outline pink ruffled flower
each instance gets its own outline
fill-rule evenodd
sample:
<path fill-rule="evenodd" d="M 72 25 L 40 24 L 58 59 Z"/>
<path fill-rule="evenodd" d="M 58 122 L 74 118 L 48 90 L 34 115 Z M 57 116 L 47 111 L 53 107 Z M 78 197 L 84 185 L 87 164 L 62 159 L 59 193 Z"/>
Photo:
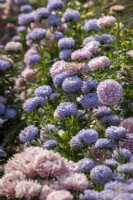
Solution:
<path fill-rule="evenodd" d="M 95 71 L 99 69 L 103 69 L 102 70 L 105 68 L 110 66 L 110 61 L 108 57 L 104 56 L 99 56 L 101 57 L 96 57 L 90 60 L 88 64 L 89 67 L 91 71 Z"/>
<path fill-rule="evenodd" d="M 25 175 L 22 172 L 18 171 L 12 171 L 12 172 L 5 174 L 0 180 L 0 196 L 5 196 L 9 198 L 13 198 L 15 194 L 15 187 L 17 183 L 18 182 L 25 179 Z"/>
<path fill-rule="evenodd" d="M 103 17 L 98 19 L 97 23 L 100 28 L 109 27 L 110 27 L 114 26 L 116 22 L 116 18 L 112 16 L 105 16 Z"/>
<path fill-rule="evenodd" d="M 43 176 L 41 177 L 46 177 L 52 175 L 50 176 L 55 176 L 59 175 L 63 173 L 67 170 L 64 159 L 57 153 L 55 153 L 52 151 L 45 150 L 35 158 L 35 164 L 34 162 L 35 169 L 38 175 Z"/>
<path fill-rule="evenodd" d="M 64 70 L 66 63 L 65 61 L 58 61 L 54 63 L 50 69 L 50 74 L 53 79 L 57 74 L 58 74 L 62 73 Z"/>
<path fill-rule="evenodd" d="M 90 187 L 90 184 L 87 179 L 85 175 L 80 173 L 75 173 L 69 172 L 71 173 L 67 173 L 63 174 L 57 178 L 58 181 L 60 185 L 61 185 L 66 189 L 73 189 L 77 190 L 81 191 L 79 190 L 84 190 L 89 187 Z"/>
<path fill-rule="evenodd" d="M 76 60 L 89 59 L 94 56 L 93 55 L 87 48 L 83 48 L 78 50 L 77 50 L 72 53 L 71 56 L 72 60 Z"/>
<path fill-rule="evenodd" d="M 73 198 L 73 197 L 69 191 L 64 190 L 60 190 L 58 191 L 54 191 L 49 194 L 46 199 L 47 200 L 72 200 Z"/>
<path fill-rule="evenodd" d="M 51 187 L 47 185 L 44 185 L 41 189 L 40 196 L 39 200 L 45 200 L 49 193 L 53 191 Z"/>
<path fill-rule="evenodd" d="M 95 54 L 96 53 L 97 53 L 100 47 L 100 42 L 96 41 L 91 41 L 85 45 L 84 49 L 85 49 L 90 52 Z"/>
<path fill-rule="evenodd" d="M 15 190 L 15 194 L 16 198 L 26 198 L 28 200 L 33 199 L 31 198 L 35 197 L 40 193 L 41 189 L 41 185 L 35 181 L 31 180 L 21 180 L 23 181 L 19 181 L 16 185 Z"/>

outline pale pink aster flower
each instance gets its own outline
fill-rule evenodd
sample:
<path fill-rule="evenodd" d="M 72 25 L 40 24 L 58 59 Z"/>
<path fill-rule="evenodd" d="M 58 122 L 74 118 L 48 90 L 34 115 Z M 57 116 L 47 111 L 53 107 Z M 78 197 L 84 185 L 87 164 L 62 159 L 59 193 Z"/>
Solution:
<path fill-rule="evenodd" d="M 48 194 L 53 191 L 51 187 L 47 185 L 44 185 L 41 189 L 40 196 L 39 200 L 45 200 Z"/>
<path fill-rule="evenodd" d="M 54 63 L 50 69 L 50 74 L 52 78 L 56 76 L 58 74 L 62 73 L 64 70 L 66 63 L 65 61 L 58 61 Z"/>
<path fill-rule="evenodd" d="M 125 128 L 127 131 L 127 133 L 133 133 L 133 118 L 132 117 L 128 117 L 130 118 L 125 119 L 121 122 L 121 126 Z"/>
<path fill-rule="evenodd" d="M 17 171 L 16 170 L 20 171 L 28 177 L 33 177 L 37 174 L 36 173 L 34 165 L 35 160 L 36 156 L 40 155 L 41 153 L 42 155 L 43 150 L 42 148 L 36 147 L 29 147 L 31 148 L 26 148 L 26 150 L 24 152 L 15 154 L 9 161 L 8 159 L 7 165 L 6 163 L 4 169 L 5 173 L 9 173 L 13 171 Z"/>
<path fill-rule="evenodd" d="M 123 5 L 115 5 L 111 7 L 110 10 L 111 11 L 117 12 L 121 12 L 126 9 L 125 8 Z"/>
<path fill-rule="evenodd" d="M 49 194 L 46 199 L 47 200 L 72 200 L 73 198 L 73 197 L 69 191 L 64 190 L 60 190 L 58 191 L 54 191 Z"/>
<path fill-rule="evenodd" d="M 38 183 L 36 182 L 38 181 L 28 180 L 23 180 L 18 182 L 17 183 L 15 189 L 15 194 L 16 198 L 26 198 L 28 200 L 33 199 L 31 198 L 35 197 L 40 193 L 41 189 L 42 186 Z"/>
<path fill-rule="evenodd" d="M 67 171 L 72 172 L 79 172 L 80 171 L 78 165 L 72 161 L 69 161 L 65 159 L 66 163 Z"/>
<path fill-rule="evenodd" d="M 23 49 L 22 44 L 19 42 L 8 42 L 5 47 L 5 50 L 8 51 L 16 52 L 24 50 Z"/>
<path fill-rule="evenodd" d="M 99 100 L 102 104 L 109 105 L 113 105 L 117 104 L 122 97 L 123 95 L 122 91 L 122 87 L 119 83 L 114 80 L 110 79 L 103 81 L 98 85 L 97 89 L 97 93 Z"/>
<path fill-rule="evenodd" d="M 96 53 L 97 53 L 100 47 L 100 42 L 96 41 L 91 41 L 85 45 L 84 49 L 85 49 L 90 52 L 95 54 Z"/>
<path fill-rule="evenodd" d="M 25 86 L 26 82 L 25 82 L 24 78 L 20 77 L 15 80 L 15 84 L 18 88 L 21 87 Z"/>
<path fill-rule="evenodd" d="M 26 79 L 26 81 L 32 82 L 34 79 L 33 73 L 34 75 L 34 70 L 32 69 L 26 68 L 22 71 L 21 76 Z"/>
<path fill-rule="evenodd" d="M 99 56 L 101 57 L 96 57 L 90 60 L 88 64 L 89 67 L 91 71 L 95 71 L 99 69 L 103 69 L 110 66 L 110 61 L 108 57 L 104 56 Z"/>
<path fill-rule="evenodd" d="M 76 60 L 89 59 L 94 56 L 93 55 L 88 49 L 83 48 L 78 50 L 77 50 L 72 53 L 71 56 L 72 60 Z"/>
<path fill-rule="evenodd" d="M 126 53 L 126 54 L 130 56 L 132 59 L 133 57 L 133 50 L 131 50 Z"/>
<path fill-rule="evenodd" d="M 5 174 L 0 180 L 0 196 L 5 196 L 9 198 L 13 198 L 15 194 L 15 189 L 16 183 L 20 181 L 25 179 L 25 175 L 21 172 L 17 171 L 12 171 L 12 172 Z"/>
<path fill-rule="evenodd" d="M 116 21 L 116 18 L 112 16 L 105 16 L 100 18 L 97 20 L 98 27 L 99 26 L 101 28 L 107 27 L 111 27 L 115 25 Z"/>
<path fill-rule="evenodd" d="M 59 184 L 63 186 L 63 188 L 68 189 L 80 190 L 84 190 L 89 187 L 90 187 L 90 184 L 87 179 L 85 175 L 81 173 L 75 173 L 69 172 L 71 173 L 67 172 L 69 173 L 65 173 L 58 177 L 57 178 L 57 179 L 59 183 Z"/>
<path fill-rule="evenodd" d="M 52 151 L 44 150 L 40 155 L 39 153 L 35 160 L 34 167 L 35 165 L 35 169 L 37 173 L 38 174 L 43 177 L 48 176 L 56 176 L 61 174 L 65 172 L 67 169 L 65 165 L 65 161 L 64 160 L 59 154 Z"/>

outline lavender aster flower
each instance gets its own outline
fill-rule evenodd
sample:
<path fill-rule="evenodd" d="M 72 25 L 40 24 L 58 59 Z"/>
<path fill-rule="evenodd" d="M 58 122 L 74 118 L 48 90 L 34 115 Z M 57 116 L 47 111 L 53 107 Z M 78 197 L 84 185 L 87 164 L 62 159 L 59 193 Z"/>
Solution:
<path fill-rule="evenodd" d="M 50 13 L 47 8 L 43 7 L 39 7 L 41 8 L 36 9 L 35 14 L 35 19 L 36 21 L 40 21 L 41 19 L 46 18 L 50 15 Z"/>
<path fill-rule="evenodd" d="M 83 84 L 82 79 L 78 78 L 80 77 L 75 76 L 73 77 L 69 77 L 64 80 L 62 84 L 62 89 L 66 92 L 74 92 L 80 89 L 81 89 L 81 88 Z"/>
<path fill-rule="evenodd" d="M 5 71 L 11 67 L 11 65 L 7 60 L 3 59 L 0 58 L 0 71 Z"/>
<path fill-rule="evenodd" d="M 72 115 L 75 115 L 77 112 L 77 107 L 74 103 L 70 102 L 61 102 L 57 108 L 56 109 L 54 115 L 55 118 L 57 119 L 61 118 L 62 119 L 65 117 Z"/>
<path fill-rule="evenodd" d="M 101 106 L 99 107 L 94 109 L 93 112 L 93 116 L 97 118 L 104 117 L 105 115 L 105 117 L 112 113 L 112 111 L 109 107 L 105 106 Z"/>
<path fill-rule="evenodd" d="M 51 0 L 53 1 L 49 0 L 48 3 L 47 7 L 49 11 L 51 11 L 65 7 L 64 6 L 64 2 L 60 0 Z"/>
<path fill-rule="evenodd" d="M 19 24 L 23 26 L 23 25 L 27 25 L 30 24 L 30 23 L 35 21 L 33 14 L 34 13 L 29 13 L 31 14 L 28 13 L 26 14 L 21 14 L 18 16 L 18 20 Z"/>
<path fill-rule="evenodd" d="M 80 102 L 81 102 L 81 105 L 86 108 L 90 108 L 88 109 L 94 108 L 99 106 L 99 101 L 98 97 L 96 93 L 90 93 L 88 94 L 83 96 Z"/>
<path fill-rule="evenodd" d="M 132 158 L 132 153 L 128 150 L 124 148 L 121 148 L 121 150 L 120 148 L 118 152 L 118 150 L 114 150 L 112 156 L 113 158 L 117 159 L 121 158 L 120 159 L 122 158 L 127 161 L 130 161 L 131 156 Z"/>
<path fill-rule="evenodd" d="M 10 119 L 14 118 L 17 114 L 16 110 L 12 108 L 7 108 L 4 115 L 5 118 Z"/>
<path fill-rule="evenodd" d="M 52 36 L 53 41 L 54 40 L 58 40 L 64 37 L 63 33 L 58 31 L 54 32 L 54 34 Z"/>
<path fill-rule="evenodd" d="M 70 11 L 66 11 L 63 15 L 63 16 L 66 22 L 67 21 L 71 21 L 78 22 L 80 18 L 80 13 L 76 10 L 68 10 Z"/>
<path fill-rule="evenodd" d="M 95 130 L 91 129 L 82 129 L 82 130 L 78 132 L 77 136 L 81 142 L 81 143 L 85 144 L 89 144 L 94 143 L 96 142 L 98 138 L 98 134 Z"/>
<path fill-rule="evenodd" d="M 99 165 L 95 167 L 91 170 L 90 175 L 90 176 L 95 183 L 99 185 L 104 185 L 109 182 L 112 178 L 112 172 L 110 168 L 106 166 L 103 165 Z"/>
<path fill-rule="evenodd" d="M 22 5 L 20 8 L 20 11 L 24 13 L 30 13 L 32 10 L 32 6 L 27 4 L 26 5 Z"/>
<path fill-rule="evenodd" d="M 59 57 L 61 60 L 65 60 L 71 58 L 72 51 L 69 49 L 62 49 L 64 50 L 60 51 Z"/>
<path fill-rule="evenodd" d="M 83 44 L 84 46 L 88 43 L 92 41 L 96 41 L 100 42 L 100 38 L 99 37 L 95 35 L 96 36 L 91 36 L 87 37 L 83 40 Z"/>
<path fill-rule="evenodd" d="M 101 43 L 106 44 L 111 44 L 111 41 L 115 40 L 113 39 L 115 38 L 111 35 L 107 34 L 102 34 L 100 38 Z"/>
<path fill-rule="evenodd" d="M 103 124 L 106 124 L 110 126 L 118 126 L 120 122 L 120 118 L 116 115 L 107 115 L 105 116 L 100 119 Z"/>
<path fill-rule="evenodd" d="M 15 0 L 15 3 L 19 5 L 23 5 L 28 3 L 28 0 Z"/>
<path fill-rule="evenodd" d="M 117 127 L 118 126 L 112 126 L 108 128 L 107 128 L 105 132 L 105 135 L 109 137 L 111 139 L 115 140 L 120 139 L 126 136 L 127 131 L 126 130 L 126 129 L 121 126 Z"/>
<path fill-rule="evenodd" d="M 16 42 L 20 42 L 21 41 L 21 37 L 19 36 L 14 36 L 12 39 L 12 41 Z"/>
<path fill-rule="evenodd" d="M 111 181 L 105 185 L 104 188 L 106 190 L 110 190 L 118 192 L 123 192 L 121 191 L 125 188 L 125 184 L 118 181 Z"/>
<path fill-rule="evenodd" d="M 91 90 L 95 90 L 96 89 L 98 84 L 99 84 L 99 82 L 95 80 L 92 80 L 90 81 L 85 82 L 84 80 L 83 85 L 81 89 L 83 92 L 83 93 L 87 93 L 91 91 Z"/>
<path fill-rule="evenodd" d="M 73 148 L 79 148 L 83 146 L 78 136 L 77 134 L 75 137 L 74 135 L 70 141 L 70 147 Z"/>
<path fill-rule="evenodd" d="M 63 38 L 58 41 L 58 47 L 65 49 L 67 48 L 71 48 L 75 46 L 75 42 L 74 39 L 69 37 L 70 38 Z"/>
<path fill-rule="evenodd" d="M 120 194 L 113 199 L 114 200 L 133 200 L 133 194 L 127 193 L 123 193 L 121 194 Z"/>
<path fill-rule="evenodd" d="M 35 29 L 26 35 L 26 40 L 41 40 L 45 37 L 46 33 L 46 30 L 41 28 L 35 28 Z"/>
<path fill-rule="evenodd" d="M 105 165 L 107 165 L 109 167 L 113 167 L 118 165 L 119 164 L 116 160 L 112 159 L 106 159 L 105 161 Z"/>
<path fill-rule="evenodd" d="M 26 29 L 26 27 L 24 26 L 21 26 L 17 27 L 17 32 L 20 33 L 24 32 Z"/>
<path fill-rule="evenodd" d="M 58 74 L 53 78 L 53 82 L 55 86 L 56 87 L 61 84 L 62 84 L 65 79 L 66 78 L 70 76 L 67 72 L 63 72 L 59 74 Z"/>
<path fill-rule="evenodd" d="M 102 104 L 110 105 L 114 105 L 117 104 L 122 97 L 123 96 L 122 92 L 122 88 L 120 84 L 117 82 L 111 79 L 107 79 L 109 80 L 106 80 L 100 83 L 97 88 L 97 92 L 99 99 Z"/>
<path fill-rule="evenodd" d="M 34 91 L 35 96 L 45 98 L 43 97 L 49 96 L 52 92 L 52 90 L 50 86 L 44 85 L 42 86 L 41 86 L 35 89 L 35 93 Z"/>
<path fill-rule="evenodd" d="M 126 163 L 118 166 L 117 169 L 119 171 L 125 173 L 133 173 L 133 163 L 129 162 L 131 163 Z"/>
<path fill-rule="evenodd" d="M 45 105 L 46 99 L 45 99 L 41 97 L 33 97 L 35 98 L 30 98 L 25 101 L 23 105 L 23 109 L 27 112 L 33 112 L 38 106 L 43 107 Z"/>
<path fill-rule="evenodd" d="M 4 114 L 5 110 L 5 105 L 2 103 L 0 103 L 0 115 Z"/>
<path fill-rule="evenodd" d="M 19 139 L 23 142 L 26 143 L 27 142 L 31 142 L 35 137 L 38 133 L 38 128 L 37 127 L 33 125 L 31 125 L 27 126 L 26 128 L 23 128 L 25 129 L 21 131 L 19 135 Z"/>
<path fill-rule="evenodd" d="M 97 24 L 97 19 L 92 19 L 88 21 L 84 24 L 84 28 L 85 32 L 86 32 L 93 30 L 98 31 L 100 30 L 100 28 Z"/>
<path fill-rule="evenodd" d="M 97 140 L 95 144 L 96 148 L 103 149 L 103 148 L 107 149 L 111 149 L 114 148 L 114 142 L 113 144 L 110 140 L 103 138 L 101 138 Z"/>
<path fill-rule="evenodd" d="M 88 64 L 91 71 L 95 71 L 99 69 L 103 69 L 110 66 L 110 61 L 108 57 L 104 56 L 99 56 L 101 57 L 96 57 L 90 60 Z"/>
<path fill-rule="evenodd" d="M 54 140 L 50 140 L 46 141 L 43 145 L 44 148 L 46 149 L 50 149 L 56 146 L 57 144 L 58 143 Z"/>
<path fill-rule="evenodd" d="M 114 192 L 116 191 L 108 190 L 104 190 L 100 192 L 99 199 L 97 200 L 101 199 L 99 200 L 110 200 L 114 199 L 114 196 L 115 198 L 118 193 Z"/>
<path fill-rule="evenodd" d="M 79 160 L 77 163 L 77 164 L 80 170 L 80 172 L 85 173 L 90 171 L 94 166 L 95 165 L 93 160 L 88 158 L 86 158 Z"/>
<path fill-rule="evenodd" d="M 80 194 L 80 200 L 99 200 L 100 193 L 98 191 L 94 190 L 85 190 L 83 194 Z"/>
<path fill-rule="evenodd" d="M 50 15 L 46 20 L 46 26 L 50 27 L 53 26 L 60 26 L 61 24 L 61 20 L 59 16 L 55 15 Z"/>

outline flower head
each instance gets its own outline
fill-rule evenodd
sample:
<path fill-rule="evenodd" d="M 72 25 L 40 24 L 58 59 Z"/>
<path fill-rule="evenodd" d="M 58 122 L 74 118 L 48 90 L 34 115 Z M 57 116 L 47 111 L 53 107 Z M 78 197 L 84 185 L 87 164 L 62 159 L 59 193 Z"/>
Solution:
<path fill-rule="evenodd" d="M 80 170 L 80 172 L 85 173 L 90 171 L 94 166 L 95 165 L 93 160 L 88 158 L 86 158 L 79 160 L 77 163 L 77 164 Z"/>
<path fill-rule="evenodd" d="M 80 100 L 82 106 L 86 108 L 90 108 L 88 109 L 94 108 L 99 106 L 99 101 L 98 97 L 96 93 L 90 93 L 85 95 L 81 98 L 81 102 Z"/>
<path fill-rule="evenodd" d="M 112 178 L 112 172 L 110 168 L 106 166 L 102 165 L 99 165 L 95 167 L 91 170 L 90 175 L 91 179 L 97 184 L 100 185 L 104 185 L 109 182 Z"/>
<path fill-rule="evenodd" d="M 105 135 L 109 137 L 111 139 L 115 140 L 120 139 L 126 136 L 127 131 L 126 130 L 126 129 L 120 126 L 119 127 L 115 126 L 110 126 L 112 127 L 107 128 L 105 132 Z"/>
<path fill-rule="evenodd" d="M 71 56 L 72 60 L 76 60 L 89 59 L 93 56 L 91 52 L 85 48 L 84 48 L 77 50 L 72 53 Z"/>
<path fill-rule="evenodd" d="M 46 25 L 47 27 L 56 26 L 60 26 L 61 24 L 61 20 L 59 16 L 55 15 L 50 15 L 46 20 Z"/>
<path fill-rule="evenodd" d="M 43 107 L 45 105 L 46 99 L 45 99 L 41 97 L 33 97 L 35 98 L 30 98 L 25 101 L 23 105 L 23 109 L 27 112 L 32 112 L 39 106 Z"/>
<path fill-rule="evenodd" d="M 78 22 L 80 18 L 80 13 L 76 10 L 70 10 L 66 11 L 63 15 L 63 16 L 66 22 L 67 21 L 71 21 Z"/>
<path fill-rule="evenodd" d="M 60 51 L 59 58 L 63 60 L 65 60 L 71 58 L 72 51 L 69 49 L 64 49 Z"/>
<path fill-rule="evenodd" d="M 99 69 L 103 69 L 110 66 L 110 61 L 108 57 L 104 56 L 99 56 L 101 57 L 96 57 L 90 60 L 88 64 L 91 71 L 95 71 Z"/>
<path fill-rule="evenodd" d="M 49 0 L 48 1 L 47 7 L 50 12 L 57 9 L 65 7 L 64 6 L 64 2 L 60 0 L 51 0 L 53 1 Z"/>
<path fill-rule="evenodd" d="M 95 144 L 96 148 L 102 149 L 106 148 L 104 149 L 110 149 L 114 148 L 114 142 L 113 144 L 110 140 L 103 138 L 101 138 L 97 140 Z"/>
<path fill-rule="evenodd" d="M 41 28 L 35 28 L 35 29 L 31 31 L 31 32 L 26 35 L 26 40 L 41 40 L 45 37 L 46 33 L 46 30 Z"/>
<path fill-rule="evenodd" d="M 19 135 L 19 139 L 23 142 L 25 143 L 28 142 L 32 141 L 38 133 L 38 128 L 33 125 L 31 125 L 27 126 L 23 131 L 22 129 Z"/>
<path fill-rule="evenodd" d="M 90 80 L 92 81 L 83 81 L 83 85 L 81 89 L 83 93 L 87 93 L 91 91 L 96 89 L 98 84 L 99 84 L 99 82 L 95 80 Z"/>
<path fill-rule="evenodd" d="M 112 113 L 112 111 L 109 107 L 105 106 L 101 106 L 99 107 L 94 109 L 93 112 L 93 116 L 97 118 L 98 118 L 102 117 L 107 116 Z"/>
<path fill-rule="evenodd" d="M 83 83 L 82 79 L 77 76 L 73 76 L 75 77 L 71 77 L 65 78 L 65 79 L 62 84 L 62 89 L 66 92 L 74 92 L 80 89 L 81 89 L 81 88 L 83 84 Z"/>
<path fill-rule="evenodd" d="M 110 79 L 103 81 L 99 84 L 97 88 L 97 92 L 99 99 L 99 101 L 103 104 L 109 105 L 113 105 L 117 104 L 122 97 L 123 96 L 122 92 L 122 88 L 120 84 L 117 82 L 111 79 Z"/>
<path fill-rule="evenodd" d="M 48 96 L 52 93 L 52 90 L 50 86 L 44 85 L 42 86 L 41 86 L 37 88 L 36 88 L 34 93 L 36 97 L 40 97 L 44 98 Z"/>
<path fill-rule="evenodd" d="M 98 19 L 97 23 L 100 28 L 109 27 L 110 27 L 114 26 L 116 22 L 116 18 L 112 16 L 105 16 L 103 17 Z"/>
<path fill-rule="evenodd" d="M 61 38 L 58 42 L 58 47 L 65 49 L 74 47 L 75 46 L 75 42 L 73 38 L 69 37 L 70 38 Z"/>
<path fill-rule="evenodd" d="M 63 119 L 63 118 L 71 115 L 75 115 L 77 112 L 77 107 L 74 103 L 70 102 L 61 102 L 58 107 L 57 107 L 55 111 L 54 116 L 56 119 Z"/>
<path fill-rule="evenodd" d="M 49 195 L 48 193 L 47 200 L 72 200 L 73 198 L 73 197 L 69 191 L 65 190 L 60 190 L 56 191 L 49 192 L 51 193 Z"/>
<path fill-rule="evenodd" d="M 91 31 L 92 30 L 99 31 L 100 29 L 100 28 L 97 23 L 97 19 L 92 19 L 88 21 L 84 24 L 84 28 L 85 32 Z"/>

